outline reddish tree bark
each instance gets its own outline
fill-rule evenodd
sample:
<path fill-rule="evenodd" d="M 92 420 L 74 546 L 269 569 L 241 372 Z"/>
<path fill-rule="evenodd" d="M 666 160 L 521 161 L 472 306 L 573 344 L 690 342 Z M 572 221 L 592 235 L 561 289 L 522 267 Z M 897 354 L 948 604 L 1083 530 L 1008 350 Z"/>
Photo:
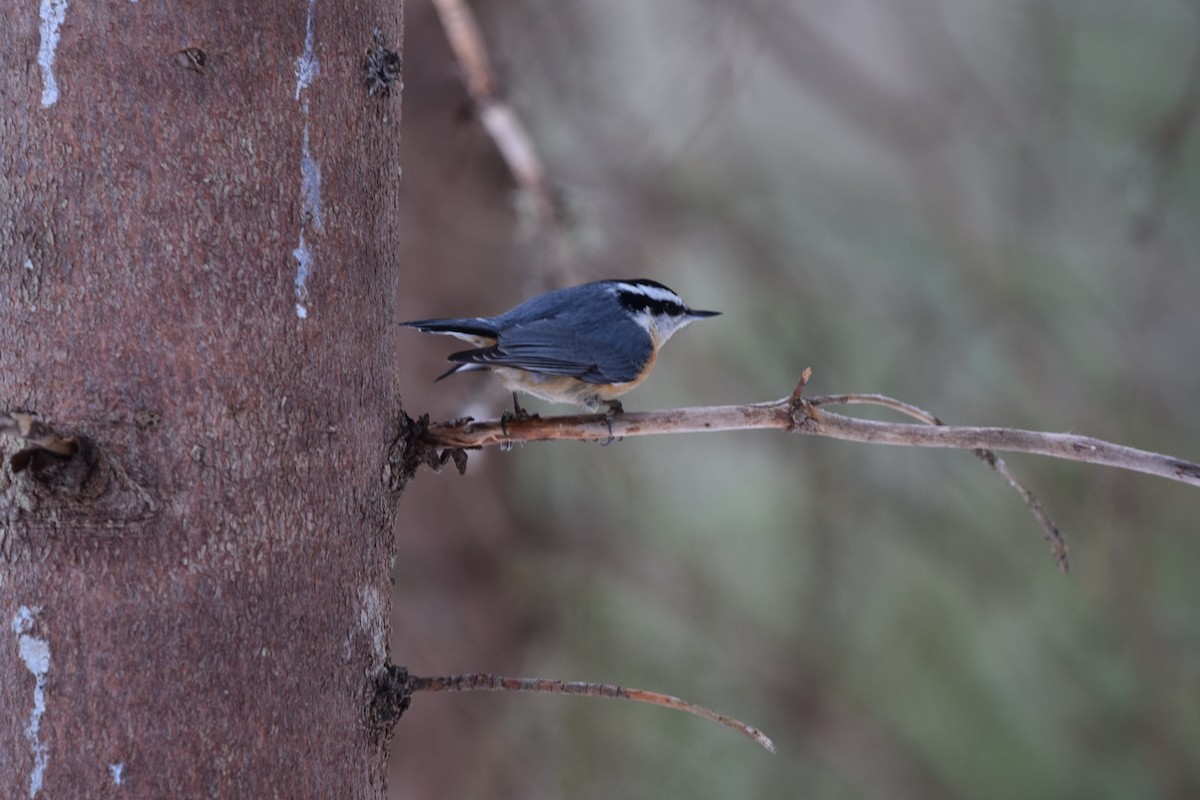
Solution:
<path fill-rule="evenodd" d="M 5 797 L 380 797 L 384 794 L 385 736 L 365 722 L 376 676 L 386 659 L 394 497 L 385 468 L 399 410 L 390 354 L 392 305 L 398 273 L 391 222 L 398 176 L 399 84 L 368 86 L 364 64 L 375 30 L 397 51 L 402 31 L 400 4 L 327 0 L 285 4 L 75 4 L 53 0 L 0 11 L 0 410 L 35 412 L 58 432 L 95 443 L 92 471 L 82 481 L 49 456 L 18 456 L 19 440 L 0 437 L 0 610 L 4 643 L 0 648 L 0 786 Z"/>

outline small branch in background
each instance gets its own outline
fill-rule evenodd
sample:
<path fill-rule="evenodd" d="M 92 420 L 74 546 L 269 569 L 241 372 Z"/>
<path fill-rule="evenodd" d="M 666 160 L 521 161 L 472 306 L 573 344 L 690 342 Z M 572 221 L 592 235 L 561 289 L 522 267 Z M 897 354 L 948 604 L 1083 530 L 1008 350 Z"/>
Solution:
<path fill-rule="evenodd" d="M 480 120 L 502 156 L 518 186 L 532 198 L 538 222 L 557 234 L 565 232 L 568 226 L 563 206 L 549 179 L 532 137 L 512 106 L 502 98 L 495 75 L 478 22 L 465 0 L 433 0 L 451 48 L 462 71 L 465 84 Z M 565 237 L 557 235 L 555 241 L 564 283 L 578 282 L 579 277 L 574 255 Z"/>
<path fill-rule="evenodd" d="M 1134 215 L 1133 240 L 1140 244 L 1144 244 L 1158 235 L 1165 224 L 1171 191 L 1181 170 L 1180 162 L 1200 116 L 1200 43 L 1193 41 L 1191 57 L 1186 80 L 1178 99 L 1151 132 L 1145 145 L 1151 175 L 1148 196 L 1143 209 Z M 1195 24 L 1200 22 L 1200 16 L 1196 16 L 1196 8 L 1191 4 Z"/>
<path fill-rule="evenodd" d="M 408 676 L 407 687 L 409 693 L 424 692 L 476 691 L 481 690 L 534 692 L 625 699 L 684 711 L 729 727 L 748 737 L 773 754 L 776 749 L 772 741 L 758 729 L 745 723 L 670 695 L 609 684 L 586 682 L 570 682 L 533 678 L 504 677 L 485 673 L 471 673 L 444 677 L 428 677 Z"/>
<path fill-rule="evenodd" d="M 535 198 L 540 218 L 547 222 L 559 222 L 560 211 L 546 176 L 546 172 L 529 133 L 510 105 L 499 97 L 495 75 L 477 20 L 465 0 L 433 0 L 449 42 L 462 71 L 467 90 L 477 109 L 481 121 L 496 145 L 517 183 Z"/>

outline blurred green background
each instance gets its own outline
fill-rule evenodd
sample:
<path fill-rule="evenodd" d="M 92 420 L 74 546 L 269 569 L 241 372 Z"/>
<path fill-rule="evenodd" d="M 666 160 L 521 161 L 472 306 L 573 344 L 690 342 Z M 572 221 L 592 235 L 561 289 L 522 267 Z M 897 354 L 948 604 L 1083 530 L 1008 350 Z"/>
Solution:
<path fill-rule="evenodd" d="M 815 369 L 809 393 L 882 392 L 926 408 L 949 422 L 1071 431 L 1198 460 L 1200 379 L 1200 3 L 988 1 L 978 0 L 475 2 L 506 96 L 526 121 L 571 217 L 566 234 L 539 229 L 471 110 L 436 15 L 427 0 L 408 0 L 403 128 L 403 318 L 493 314 L 569 279 L 651 276 L 723 316 L 688 327 L 668 344 L 652 378 L 624 399 L 628 409 L 769 400 L 788 394 L 804 366 Z M 888 448 L 756 432 L 621 441 L 608 447 L 561 442 L 472 455 L 468 476 L 420 474 L 401 502 L 392 658 L 420 675 L 472 671 L 611 682 L 671 693 L 755 723 L 776 740 L 774 757 L 728 730 L 683 714 L 621 702 L 523 695 L 418 696 L 393 741 L 392 785 L 395 798 L 1200 798 L 1200 492 L 1176 483 L 1074 463 L 1015 456 L 1006 459 L 1044 503 L 1072 546 L 1072 573 L 1059 575 L 1035 521 L 1016 494 L 968 453 Z M 405 330 L 395 335 L 409 414 L 496 416 L 509 400 L 497 381 L 473 374 L 431 385 L 453 344 Z M 564 266 L 562 240 L 578 261 Z"/>

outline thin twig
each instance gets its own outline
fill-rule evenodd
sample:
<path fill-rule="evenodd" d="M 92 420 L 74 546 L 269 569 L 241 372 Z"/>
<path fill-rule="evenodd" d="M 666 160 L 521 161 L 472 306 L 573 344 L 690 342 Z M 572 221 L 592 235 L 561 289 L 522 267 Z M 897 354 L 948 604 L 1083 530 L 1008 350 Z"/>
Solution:
<path fill-rule="evenodd" d="M 931 425 L 944 425 L 941 420 L 929 412 L 907 403 L 884 395 L 869 393 L 851 393 L 845 394 L 821 396 L 819 404 L 816 400 L 809 401 L 816 405 L 841 404 L 868 404 L 886 407 L 923 421 Z"/>
<path fill-rule="evenodd" d="M 681 710 L 719 723 L 735 730 L 751 739 L 772 753 L 776 751 L 773 742 L 757 728 L 706 708 L 666 694 L 602 683 L 582 682 L 570 682 L 533 678 L 506 677 L 484 673 L 472 673 L 441 677 L 426 677 L 410 676 L 409 685 L 412 692 L 423 691 L 430 692 L 487 690 L 536 692 L 624 699 Z"/>
<path fill-rule="evenodd" d="M 993 450 L 980 448 L 973 451 L 976 456 L 1006 480 L 1020 495 L 1041 526 L 1045 540 L 1049 543 L 1058 568 L 1064 573 L 1069 570 L 1069 551 L 1064 537 L 1036 497 L 1012 472 L 1004 461 Z M 942 421 L 927 411 L 887 396 L 876 394 L 845 394 L 821 397 L 821 404 L 871 404 L 889 408 L 921 420 L 930 425 L 945 425 Z"/>
<path fill-rule="evenodd" d="M 1059 570 L 1064 573 L 1069 572 L 1069 549 L 1061 532 L 1049 517 L 1041 504 L 1033 494 L 1010 470 L 1004 460 L 991 450 L 979 449 L 974 451 L 975 455 L 989 465 L 1009 483 L 1022 497 L 1028 507 L 1042 527 L 1044 538 L 1049 544 Z"/>

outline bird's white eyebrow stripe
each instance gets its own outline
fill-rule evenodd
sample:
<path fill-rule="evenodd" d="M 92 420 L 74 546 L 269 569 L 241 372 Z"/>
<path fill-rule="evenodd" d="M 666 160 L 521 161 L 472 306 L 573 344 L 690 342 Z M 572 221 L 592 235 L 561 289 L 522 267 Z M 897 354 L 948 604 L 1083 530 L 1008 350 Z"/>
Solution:
<path fill-rule="evenodd" d="M 624 283 L 616 283 L 616 290 L 644 296 L 651 300 L 666 303 L 682 304 L 681 299 L 675 292 L 668 289 L 647 285 L 639 285 Z"/>

